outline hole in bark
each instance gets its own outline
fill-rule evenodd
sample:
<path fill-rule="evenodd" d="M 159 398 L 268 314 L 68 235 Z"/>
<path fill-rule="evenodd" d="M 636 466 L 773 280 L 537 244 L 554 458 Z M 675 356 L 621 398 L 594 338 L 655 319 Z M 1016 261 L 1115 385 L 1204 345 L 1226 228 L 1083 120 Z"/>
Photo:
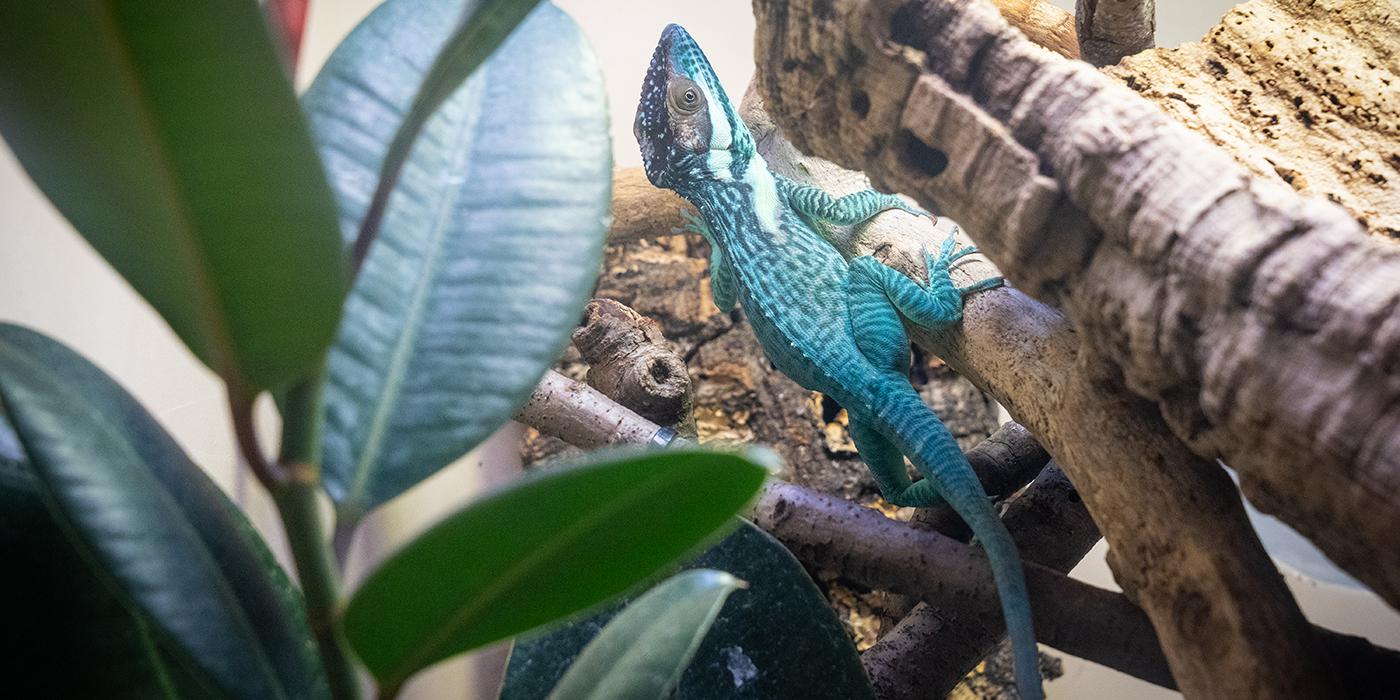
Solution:
<path fill-rule="evenodd" d="M 652 378 L 659 383 L 663 383 L 671 377 L 670 369 L 665 361 L 659 359 L 652 362 L 649 370 Z"/>
<path fill-rule="evenodd" d="M 948 156 L 942 151 L 927 145 L 907 130 L 901 130 L 899 137 L 899 149 L 901 164 L 907 168 L 917 171 L 927 177 L 936 177 L 948 167 Z"/>
<path fill-rule="evenodd" d="M 871 106 L 869 96 L 865 91 L 859 90 L 855 90 L 851 96 L 851 109 L 863 120 L 868 114 Z"/>

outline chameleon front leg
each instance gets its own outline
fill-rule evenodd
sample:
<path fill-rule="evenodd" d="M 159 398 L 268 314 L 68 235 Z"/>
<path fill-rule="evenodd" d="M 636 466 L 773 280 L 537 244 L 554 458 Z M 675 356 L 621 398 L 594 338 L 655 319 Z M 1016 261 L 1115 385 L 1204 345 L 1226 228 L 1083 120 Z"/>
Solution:
<path fill-rule="evenodd" d="M 681 209 L 681 216 L 687 221 L 687 225 L 683 230 L 700 234 L 711 246 L 710 269 L 710 276 L 712 297 L 715 304 L 722 312 L 729 313 L 734 309 L 737 302 L 737 288 L 733 272 L 716 241 L 713 232 L 703 218 L 686 209 Z"/>
<path fill-rule="evenodd" d="M 839 197 L 834 197 L 822 189 L 797 182 L 787 178 L 775 175 L 778 189 L 792 208 L 810 219 L 843 226 L 859 224 L 885 210 L 900 209 L 915 215 L 929 216 L 927 212 L 908 204 L 899 197 L 869 189 Z"/>
<path fill-rule="evenodd" d="M 950 273 L 951 263 L 977 251 L 971 246 L 956 250 L 956 227 L 936 255 L 926 250 L 924 254 L 929 277 L 927 284 L 923 285 L 869 256 L 860 256 L 850 261 L 852 291 L 863 290 L 868 299 L 860 304 L 869 310 L 874 307 L 873 295 L 867 290 L 879 290 L 893 307 L 916 324 L 932 330 L 939 330 L 952 326 L 961 320 L 964 295 L 998 286 L 1004 283 L 1001 277 L 992 277 L 962 287 L 954 286 Z M 851 301 L 854 316 L 855 305 L 859 300 L 853 296 Z M 885 328 L 890 324 L 886 321 L 877 325 Z"/>

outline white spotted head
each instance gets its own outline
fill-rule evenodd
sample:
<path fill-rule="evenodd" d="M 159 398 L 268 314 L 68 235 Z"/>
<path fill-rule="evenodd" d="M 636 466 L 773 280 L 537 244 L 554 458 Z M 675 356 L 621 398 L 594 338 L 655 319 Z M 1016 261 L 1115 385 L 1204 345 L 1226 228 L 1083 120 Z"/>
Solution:
<path fill-rule="evenodd" d="M 664 30 L 654 53 L 642 90 L 634 127 L 648 178 L 656 186 L 682 191 L 700 182 L 741 179 L 754 153 L 754 142 L 723 89 L 707 58 L 687 32 L 680 25 L 670 24 Z"/>

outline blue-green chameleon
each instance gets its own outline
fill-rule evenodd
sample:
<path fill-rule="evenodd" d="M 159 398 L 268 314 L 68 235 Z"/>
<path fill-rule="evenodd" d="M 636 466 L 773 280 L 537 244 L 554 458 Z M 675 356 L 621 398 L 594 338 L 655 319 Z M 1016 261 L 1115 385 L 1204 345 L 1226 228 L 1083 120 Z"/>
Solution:
<path fill-rule="evenodd" d="M 908 383 L 909 342 L 898 314 L 919 325 L 939 330 L 960 321 L 964 294 L 1001 284 L 997 277 L 958 289 L 949 277 L 949 264 L 975 249 L 957 249 L 951 236 L 936 255 L 924 251 L 930 281 L 924 286 L 866 255 L 846 261 L 825 236 L 822 222 L 851 226 L 893 207 L 921 214 L 894 196 L 869 190 L 838 198 L 771 173 L 701 49 L 683 28 L 672 24 L 664 30 L 647 72 L 634 125 L 648 179 L 656 186 L 673 190 L 697 207 L 701 217 L 692 223 L 712 243 L 711 284 L 715 304 L 727 312 L 740 302 L 767 355 L 775 367 L 807 389 L 829 395 L 849 412 L 851 436 L 889 503 L 923 508 L 945 499 L 969 525 L 989 556 L 1012 643 L 1017 684 L 1022 698 L 1042 698 L 1035 642 L 1022 565 L 1015 545 L 951 434 Z M 906 454 L 925 478 L 912 484 L 903 465 Z"/>

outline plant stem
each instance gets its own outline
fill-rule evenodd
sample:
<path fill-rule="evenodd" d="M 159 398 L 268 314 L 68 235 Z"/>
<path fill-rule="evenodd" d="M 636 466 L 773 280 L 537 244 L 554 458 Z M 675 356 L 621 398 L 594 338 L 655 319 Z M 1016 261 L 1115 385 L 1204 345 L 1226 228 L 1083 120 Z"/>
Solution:
<path fill-rule="evenodd" d="M 293 556 L 306 605 L 309 624 L 316 639 L 332 696 L 338 699 L 357 699 L 361 696 L 359 683 L 348 647 L 338 624 L 340 593 L 339 571 L 332 556 L 318 501 L 319 483 L 319 443 L 323 371 L 293 387 L 285 396 L 281 446 L 278 460 L 287 477 L 272 491 Z"/>
<path fill-rule="evenodd" d="M 291 464 L 290 479 L 273 494 L 292 552 L 306 605 L 309 624 L 317 642 L 333 699 L 355 699 L 360 697 L 360 687 L 352 664 L 349 650 L 338 624 L 340 585 L 335 565 L 331 556 L 320 515 L 317 497 L 319 479 L 316 467 L 308 463 Z"/>

